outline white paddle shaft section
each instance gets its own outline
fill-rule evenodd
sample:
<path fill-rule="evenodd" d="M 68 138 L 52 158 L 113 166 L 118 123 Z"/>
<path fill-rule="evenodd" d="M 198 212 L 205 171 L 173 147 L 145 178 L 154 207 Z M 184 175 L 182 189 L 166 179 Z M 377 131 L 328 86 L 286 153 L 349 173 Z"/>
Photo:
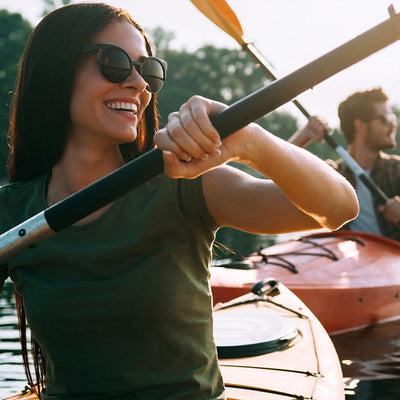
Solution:
<path fill-rule="evenodd" d="M 324 135 L 326 141 L 334 151 L 338 154 L 351 170 L 355 176 L 359 178 L 367 187 L 373 195 L 377 197 L 379 204 L 386 204 L 389 198 L 383 191 L 370 177 L 352 157 L 342 146 L 337 144 L 331 134 L 326 131 Z"/>
<path fill-rule="evenodd" d="M 389 198 L 375 183 L 367 174 L 357 163 L 342 146 L 338 146 L 334 149 L 338 155 L 339 154 L 343 160 L 349 167 L 353 172 L 367 187 L 371 191 L 373 195 L 377 196 L 380 204 L 386 204 Z"/>
<path fill-rule="evenodd" d="M 342 146 L 338 145 L 338 146 L 334 148 L 334 150 L 343 160 L 347 165 L 352 170 L 355 175 L 359 176 L 365 173 L 364 172 L 364 171 L 357 163 Z"/>
<path fill-rule="evenodd" d="M 50 227 L 45 218 L 44 211 L 42 211 L 29 219 L 0 235 L 0 264 L 15 255 L 33 246 L 37 243 L 49 237 L 55 233 Z"/>

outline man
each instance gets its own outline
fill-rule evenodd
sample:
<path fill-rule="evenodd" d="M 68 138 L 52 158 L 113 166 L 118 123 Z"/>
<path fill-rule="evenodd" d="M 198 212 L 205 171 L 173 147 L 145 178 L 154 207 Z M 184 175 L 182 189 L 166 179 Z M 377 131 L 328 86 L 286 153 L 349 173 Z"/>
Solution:
<path fill-rule="evenodd" d="M 341 130 L 348 144 L 348 152 L 373 180 L 386 194 L 389 198 L 388 202 L 382 205 L 362 182 L 357 178 L 341 159 L 336 163 L 330 160 L 327 161 L 350 181 L 356 189 L 360 207 L 359 216 L 344 227 L 346 229 L 369 232 L 385 236 L 400 241 L 400 157 L 386 154 L 384 150 L 396 148 L 396 136 L 397 120 L 389 104 L 388 97 L 380 87 L 364 91 L 356 92 L 351 95 L 339 105 L 338 112 Z M 324 132 L 331 130 L 325 120 L 318 117 L 311 117 L 307 125 L 294 134 L 288 141 L 303 148 L 313 141 L 323 141 Z"/>

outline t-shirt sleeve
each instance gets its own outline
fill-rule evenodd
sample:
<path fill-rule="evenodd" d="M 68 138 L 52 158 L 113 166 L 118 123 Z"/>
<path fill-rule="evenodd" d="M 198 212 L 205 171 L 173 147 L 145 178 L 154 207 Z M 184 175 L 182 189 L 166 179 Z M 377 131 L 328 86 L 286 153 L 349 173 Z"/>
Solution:
<path fill-rule="evenodd" d="M 178 198 L 180 210 L 186 218 L 198 227 L 208 230 L 216 230 L 219 226 L 209 212 L 205 201 L 202 182 L 202 176 L 201 176 L 192 180 L 186 179 L 179 179 L 177 183 Z"/>

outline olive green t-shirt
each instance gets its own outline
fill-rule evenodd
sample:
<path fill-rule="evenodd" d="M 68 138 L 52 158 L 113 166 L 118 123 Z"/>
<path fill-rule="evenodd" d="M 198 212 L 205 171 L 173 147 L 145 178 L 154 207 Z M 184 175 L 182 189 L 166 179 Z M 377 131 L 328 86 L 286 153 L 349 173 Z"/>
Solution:
<path fill-rule="evenodd" d="M 201 178 L 194 180 L 174 180 L 161 175 L 114 202 L 110 208 L 96 220 L 85 225 L 70 227 L 16 256 L 0 268 L 3 280 L 10 275 L 23 299 L 30 328 L 43 349 L 47 363 L 45 399 L 57 400 L 75 398 L 83 399 L 194 400 L 223 398 L 223 385 L 218 365 L 212 331 L 212 314 L 208 264 L 217 226 L 207 210 L 202 191 Z M 48 177 L 44 176 L 33 181 L 8 185 L 0 189 L 0 231 L 5 231 L 46 208 L 46 192 Z"/>

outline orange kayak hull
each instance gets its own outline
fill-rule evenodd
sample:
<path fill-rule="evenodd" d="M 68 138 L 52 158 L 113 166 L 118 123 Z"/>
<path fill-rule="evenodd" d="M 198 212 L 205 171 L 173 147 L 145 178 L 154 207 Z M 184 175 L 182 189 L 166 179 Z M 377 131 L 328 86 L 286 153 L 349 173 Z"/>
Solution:
<path fill-rule="evenodd" d="M 338 231 L 307 236 L 300 239 L 276 244 L 261 250 L 260 254 L 248 257 L 245 262 L 253 268 L 243 270 L 217 266 L 211 267 L 211 286 L 215 303 L 223 302 L 248 292 L 254 283 L 272 277 L 282 282 L 291 290 L 308 306 L 330 334 L 362 327 L 400 317 L 400 243 L 383 237 L 361 232 Z M 298 272 L 293 272 L 293 267 Z"/>
<path fill-rule="evenodd" d="M 285 286 L 279 282 L 279 294 L 271 297 L 271 303 L 263 302 L 244 304 L 214 312 L 233 313 L 242 312 L 244 316 L 255 315 L 258 322 L 270 316 L 276 316 L 288 319 L 294 324 L 299 335 L 286 349 L 250 357 L 243 357 L 220 359 L 220 366 L 225 384 L 228 399 L 253 400 L 267 400 L 291 398 L 344 400 L 344 386 L 341 366 L 335 349 L 328 334 L 321 324 L 313 314 L 299 298 Z M 235 299 L 244 301 L 257 297 L 251 293 Z M 234 329 L 232 335 L 239 338 L 238 329 Z M 263 328 L 257 324 L 257 333 Z M 273 327 L 274 333 L 279 328 Z M 216 342 L 218 347 L 218 338 L 216 334 Z"/>

